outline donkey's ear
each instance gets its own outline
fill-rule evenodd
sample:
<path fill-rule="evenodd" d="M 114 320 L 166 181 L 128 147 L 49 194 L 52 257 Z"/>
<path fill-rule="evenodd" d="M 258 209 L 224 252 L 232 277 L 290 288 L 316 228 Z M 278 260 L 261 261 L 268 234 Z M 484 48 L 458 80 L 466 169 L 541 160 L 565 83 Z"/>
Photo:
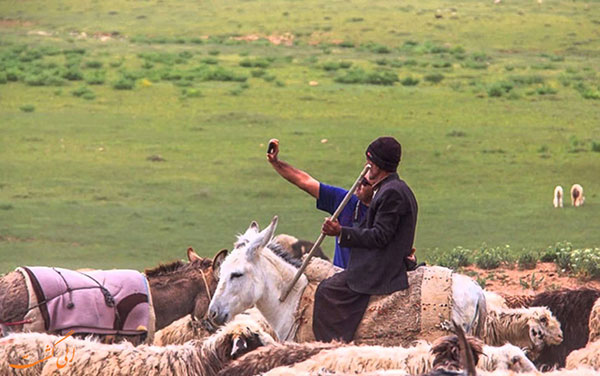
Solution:
<path fill-rule="evenodd" d="M 221 264 L 222 264 L 228 253 L 228 249 L 221 249 L 213 258 L 212 266 L 214 278 L 218 278 Z"/>
<path fill-rule="evenodd" d="M 256 232 L 257 232 L 261 231 L 259 230 L 259 226 L 257 222 L 256 221 L 252 221 L 248 229 L 248 230 L 252 230 Z"/>
<path fill-rule="evenodd" d="M 199 255 L 197 255 L 191 246 L 187 250 L 187 256 L 189 261 L 191 262 L 199 260 L 203 260 L 202 259 Z"/>
<path fill-rule="evenodd" d="M 259 250 L 266 246 L 272 239 L 277 226 L 278 218 L 276 215 L 272 220 L 269 226 L 259 233 L 257 237 L 249 246 L 247 252 L 249 258 L 253 258 Z"/>

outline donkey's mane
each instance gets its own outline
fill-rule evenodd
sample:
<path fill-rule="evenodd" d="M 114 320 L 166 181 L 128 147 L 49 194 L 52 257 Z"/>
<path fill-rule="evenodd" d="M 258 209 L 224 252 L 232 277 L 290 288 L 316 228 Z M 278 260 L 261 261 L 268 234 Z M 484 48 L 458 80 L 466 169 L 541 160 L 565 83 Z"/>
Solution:
<path fill-rule="evenodd" d="M 300 268 L 302 264 L 300 260 L 294 257 L 289 253 L 277 242 L 271 241 L 266 247 L 282 259 L 288 263 L 296 268 Z"/>
<path fill-rule="evenodd" d="M 156 277 L 170 274 L 177 271 L 183 271 L 192 268 L 200 267 L 203 268 L 208 267 L 212 265 L 212 260 L 208 258 L 204 258 L 202 259 L 196 260 L 186 263 L 180 260 L 175 261 L 167 264 L 159 264 L 159 266 L 149 269 L 145 269 L 144 274 L 148 277 Z"/>

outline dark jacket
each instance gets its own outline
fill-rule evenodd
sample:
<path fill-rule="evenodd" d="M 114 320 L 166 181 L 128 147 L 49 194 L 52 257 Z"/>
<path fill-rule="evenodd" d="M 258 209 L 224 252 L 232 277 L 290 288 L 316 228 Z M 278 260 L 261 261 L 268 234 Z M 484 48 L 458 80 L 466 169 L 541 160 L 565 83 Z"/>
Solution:
<path fill-rule="evenodd" d="M 340 246 L 351 248 L 350 260 L 347 269 L 347 278 L 349 287 L 356 292 L 366 294 L 381 295 L 408 288 L 405 259 L 410 254 L 414 241 L 417 218 L 417 202 L 413 193 L 406 183 L 398 178 L 398 174 L 394 173 L 384 179 L 378 186 L 365 219 L 358 227 L 343 227 L 339 239 Z"/>

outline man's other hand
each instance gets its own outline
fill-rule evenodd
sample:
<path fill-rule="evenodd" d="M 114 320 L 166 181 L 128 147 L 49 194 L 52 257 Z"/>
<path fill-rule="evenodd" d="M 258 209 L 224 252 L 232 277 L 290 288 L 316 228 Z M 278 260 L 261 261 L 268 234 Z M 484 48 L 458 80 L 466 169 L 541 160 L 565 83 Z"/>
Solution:
<path fill-rule="evenodd" d="M 267 160 L 271 163 L 275 163 L 278 161 L 279 145 L 279 140 L 277 139 L 271 139 L 269 142 L 268 146 L 267 155 Z"/>
<path fill-rule="evenodd" d="M 337 220 L 332 221 L 330 218 L 325 218 L 325 220 L 322 226 L 322 233 L 329 236 L 336 236 L 340 235 L 341 231 L 341 226 Z"/>

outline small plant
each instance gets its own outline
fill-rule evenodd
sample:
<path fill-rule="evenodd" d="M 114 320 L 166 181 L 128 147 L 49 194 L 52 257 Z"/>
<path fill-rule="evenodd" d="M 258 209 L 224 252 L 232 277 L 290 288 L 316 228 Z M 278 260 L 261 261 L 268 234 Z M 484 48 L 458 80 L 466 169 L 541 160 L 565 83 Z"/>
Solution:
<path fill-rule="evenodd" d="M 22 112 L 30 113 L 35 111 L 35 106 L 34 106 L 30 104 L 26 104 L 19 107 Z"/>
<path fill-rule="evenodd" d="M 522 253 L 518 256 L 517 261 L 517 262 L 519 269 L 524 270 L 533 269 L 536 267 L 538 259 L 538 255 L 533 252 L 528 251 L 524 251 L 524 253 Z"/>
<path fill-rule="evenodd" d="M 96 98 L 96 95 L 86 86 L 81 86 L 71 92 L 73 96 L 80 97 L 87 100 L 92 100 Z"/>
<path fill-rule="evenodd" d="M 467 134 L 463 131 L 460 131 L 454 130 L 446 134 L 447 137 L 466 137 Z"/>
<path fill-rule="evenodd" d="M 573 251 L 570 256 L 569 265 L 570 269 L 578 276 L 584 278 L 600 278 L 600 248 L 588 248 L 586 249 L 577 249 Z"/>
<path fill-rule="evenodd" d="M 511 262 L 508 256 L 510 248 L 508 245 L 504 248 L 498 247 L 492 248 L 484 245 L 477 253 L 475 257 L 475 262 L 477 266 L 483 269 L 493 269 L 498 268 L 501 264 Z"/>
<path fill-rule="evenodd" d="M 99 69 L 100 68 L 103 66 L 103 63 L 99 61 L 86 61 L 84 65 L 85 68 Z"/>
<path fill-rule="evenodd" d="M 524 277 L 520 277 L 519 280 L 520 285 L 525 289 L 530 289 L 534 291 L 538 290 L 541 286 L 541 282 L 544 280 L 544 276 L 542 276 L 538 279 L 536 279 L 535 272 L 533 272 L 530 279 L 528 280 L 524 279 Z"/>
<path fill-rule="evenodd" d="M 455 270 L 460 267 L 464 267 L 469 266 L 472 264 L 473 251 L 459 246 L 452 249 L 451 251 L 445 252 L 437 256 L 435 261 L 438 265 L 450 268 Z"/>
<path fill-rule="evenodd" d="M 591 146 L 591 150 L 594 152 L 600 152 L 600 142 L 592 141 Z"/>

